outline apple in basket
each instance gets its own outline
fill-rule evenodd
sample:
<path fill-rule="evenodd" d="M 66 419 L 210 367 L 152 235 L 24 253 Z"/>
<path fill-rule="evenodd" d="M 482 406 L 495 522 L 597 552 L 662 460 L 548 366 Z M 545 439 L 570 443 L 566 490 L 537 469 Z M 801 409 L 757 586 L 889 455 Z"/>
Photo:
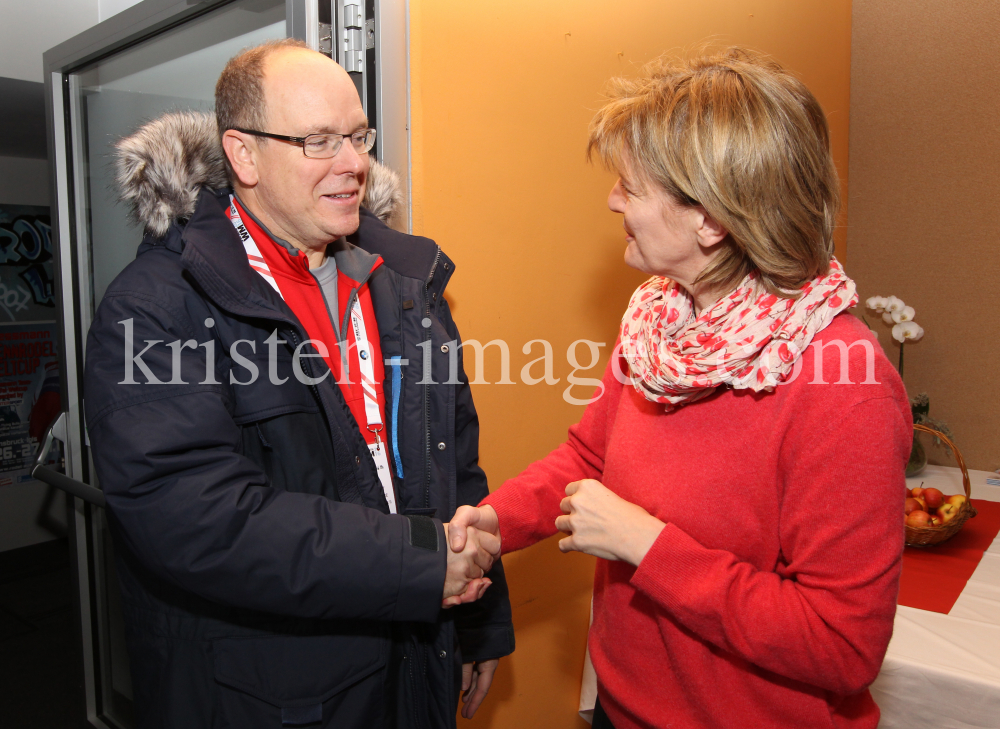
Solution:
<path fill-rule="evenodd" d="M 936 517 L 940 519 L 942 524 L 945 524 L 949 522 L 956 516 L 957 516 L 961 508 L 961 503 L 965 500 L 963 496 L 961 502 L 957 503 L 946 502 L 937 509 Z"/>
<path fill-rule="evenodd" d="M 964 504 L 966 500 L 966 496 L 961 494 L 954 494 L 956 495 L 951 495 L 946 498 L 946 504 L 952 504 L 959 508 Z"/>
<path fill-rule="evenodd" d="M 905 515 L 908 515 L 915 511 L 926 511 L 926 507 L 917 498 L 908 497 L 905 502 Z"/>
<path fill-rule="evenodd" d="M 927 506 L 931 509 L 938 509 L 945 501 L 945 496 L 940 490 L 932 487 L 923 489 L 922 497 Z"/>
<path fill-rule="evenodd" d="M 912 512 L 905 517 L 905 524 L 912 527 L 927 527 L 932 526 L 930 513 L 920 510 Z"/>

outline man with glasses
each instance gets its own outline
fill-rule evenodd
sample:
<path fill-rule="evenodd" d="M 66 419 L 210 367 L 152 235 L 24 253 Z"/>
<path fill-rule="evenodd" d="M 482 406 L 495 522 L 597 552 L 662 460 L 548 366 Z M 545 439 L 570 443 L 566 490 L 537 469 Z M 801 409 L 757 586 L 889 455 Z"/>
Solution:
<path fill-rule="evenodd" d="M 457 351 L 458 335 L 442 293 L 455 266 L 432 241 L 395 232 L 368 209 L 386 209 L 384 171 L 368 158 L 375 140 L 352 80 L 335 62 L 295 41 L 277 41 L 245 51 L 230 61 L 216 85 L 216 118 L 188 112 L 166 115 L 118 143 L 118 182 L 146 233 L 137 258 L 109 287 L 88 335 L 85 387 L 88 433 L 115 540 L 137 717 L 139 727 L 454 727 L 459 688 L 465 692 L 463 715 L 470 718 L 487 693 L 499 658 L 514 650 L 510 610 L 496 537 L 469 529 L 466 549 L 450 551 L 444 525 L 460 504 L 476 504 L 488 491 L 478 464 L 478 421 Z"/>

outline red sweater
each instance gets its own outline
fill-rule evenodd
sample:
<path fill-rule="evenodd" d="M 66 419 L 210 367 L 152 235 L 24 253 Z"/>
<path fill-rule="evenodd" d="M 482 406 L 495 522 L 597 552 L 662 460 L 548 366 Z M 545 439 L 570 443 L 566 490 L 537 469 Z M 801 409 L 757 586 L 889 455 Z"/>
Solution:
<path fill-rule="evenodd" d="M 594 621 L 588 640 L 602 704 L 617 729 L 664 727 L 675 729 L 714 727 L 875 728 L 880 714 L 866 687 L 876 678 L 892 632 L 903 546 L 904 469 L 912 441 L 911 416 L 902 382 L 864 325 L 845 313 L 837 317 L 802 356 L 802 372 L 794 382 L 762 394 L 727 389 L 670 413 L 616 380 L 611 365 L 603 378 L 604 396 L 589 406 L 565 443 L 483 500 L 498 512 L 504 552 L 522 549 L 552 534 L 566 483 L 591 477 L 667 524 L 639 566 L 597 559 L 594 589 Z M 841 384 L 841 352 L 834 344 L 822 350 L 822 375 L 817 377 L 817 342 L 871 342 L 871 357 L 859 343 L 848 350 L 850 380 L 880 384 Z"/>

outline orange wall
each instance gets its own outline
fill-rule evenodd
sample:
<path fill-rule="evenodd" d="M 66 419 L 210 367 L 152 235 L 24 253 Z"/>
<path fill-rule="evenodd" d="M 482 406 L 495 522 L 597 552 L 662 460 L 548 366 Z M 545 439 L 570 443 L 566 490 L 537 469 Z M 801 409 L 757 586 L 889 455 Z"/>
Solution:
<path fill-rule="evenodd" d="M 850 0 L 715 0 L 692 3 L 675 0 L 630 0 L 612 4 L 590 0 L 501 1 L 410 0 L 414 231 L 435 238 L 458 264 L 447 294 L 463 336 L 484 342 L 500 337 L 510 345 L 512 385 L 475 385 L 482 428 L 482 462 L 494 488 L 560 443 L 583 409 L 562 400 L 568 373 L 567 346 L 578 338 L 607 343 L 598 365 L 578 376 L 600 377 L 630 293 L 645 277 L 622 264 L 624 244 L 620 218 L 606 210 L 606 197 L 614 176 L 585 162 L 586 129 L 609 76 L 634 73 L 645 62 L 665 51 L 687 48 L 711 40 L 718 44 L 743 44 L 769 53 L 801 76 L 829 113 L 836 161 L 846 186 L 850 63 Z M 518 645 L 515 655 L 503 662 L 490 697 L 470 727 L 554 728 L 586 726 L 575 716 L 584 654 L 593 563 L 589 556 L 560 554 L 553 540 L 505 557 Z M 520 367 L 541 354 L 540 344 L 527 356 L 520 348 L 532 339 L 546 339 L 554 345 L 556 386 L 523 384 Z M 488 353 L 487 380 L 499 380 L 496 351 Z M 575 386 L 570 395 L 587 398 L 590 386 Z M 580 364 L 589 364 L 586 348 L 579 348 Z"/>

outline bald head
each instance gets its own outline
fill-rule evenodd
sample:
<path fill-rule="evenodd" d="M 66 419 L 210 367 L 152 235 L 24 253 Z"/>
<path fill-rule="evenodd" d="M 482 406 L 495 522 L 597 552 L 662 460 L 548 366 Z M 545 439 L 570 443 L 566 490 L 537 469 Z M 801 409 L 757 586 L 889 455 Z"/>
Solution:
<path fill-rule="evenodd" d="M 340 118 L 362 116 L 362 126 L 367 126 L 362 105 L 355 86 L 348 73 L 336 62 L 324 55 L 306 48 L 288 47 L 277 49 L 265 57 L 263 65 L 263 104 L 265 131 L 294 136 L 304 136 L 311 133 L 345 131 L 344 124 L 333 118 L 327 118 L 331 109 L 336 109 Z"/>
<path fill-rule="evenodd" d="M 230 61 L 217 86 L 217 107 L 222 143 L 230 169 L 233 187 L 241 202 L 274 234 L 308 253 L 310 264 L 322 262 L 327 244 L 356 230 L 370 164 L 368 152 L 342 140 L 369 127 L 356 87 L 347 72 L 330 58 L 304 47 L 301 43 L 281 41 L 246 51 Z M 289 140 L 324 134 L 339 135 L 337 152 L 332 157 L 307 155 L 303 142 Z M 237 78 L 242 78 L 248 87 L 230 90 Z M 229 98 L 241 103 L 227 106 Z"/>

